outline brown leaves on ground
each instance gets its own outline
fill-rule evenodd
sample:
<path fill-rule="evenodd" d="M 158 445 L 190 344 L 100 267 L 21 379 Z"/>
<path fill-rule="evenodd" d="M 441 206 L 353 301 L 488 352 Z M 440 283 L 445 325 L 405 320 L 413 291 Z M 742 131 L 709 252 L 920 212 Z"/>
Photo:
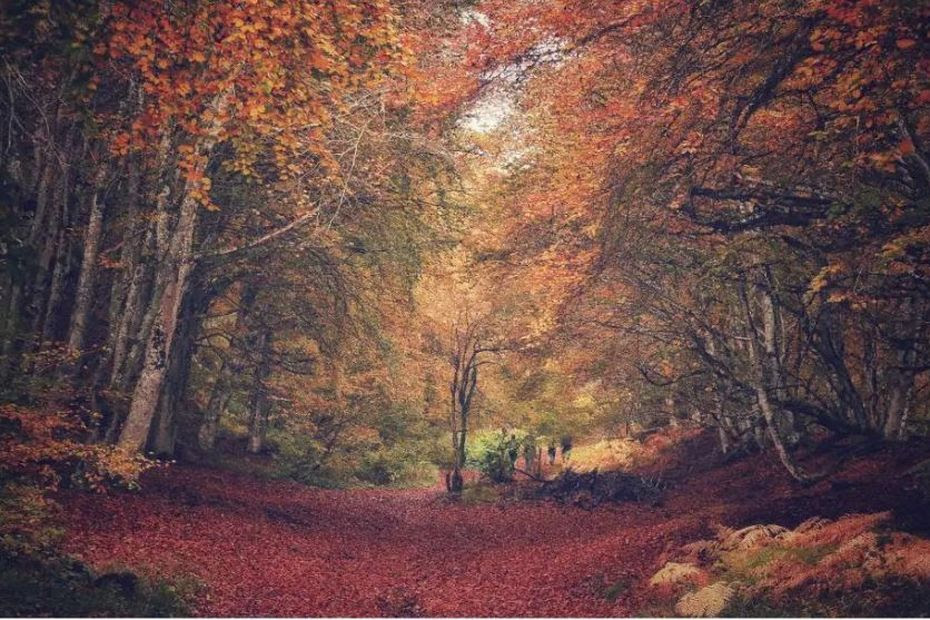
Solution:
<path fill-rule="evenodd" d="M 284 482 L 261 481 L 227 472 L 182 466 L 146 473 L 140 493 L 100 496 L 68 492 L 62 496 L 70 522 L 68 548 L 99 568 L 121 565 L 156 574 L 193 574 L 207 585 L 196 607 L 201 615 L 448 616 L 579 616 L 636 615 L 660 604 L 661 596 L 648 580 L 689 541 L 714 538 L 713 523 L 725 524 L 719 531 L 732 533 L 758 520 L 759 511 L 790 528 L 817 514 L 836 519 L 837 512 L 874 511 L 904 506 L 910 497 L 905 487 L 876 474 L 903 468 L 897 461 L 905 451 L 883 453 L 855 462 L 841 473 L 849 484 L 812 491 L 791 486 L 772 455 L 759 455 L 723 467 L 693 456 L 707 453 L 700 437 L 678 447 L 681 460 L 666 476 L 673 484 L 659 507 L 636 502 L 601 506 L 591 511 L 547 501 L 516 501 L 473 505 L 446 501 L 441 490 L 318 490 Z M 835 544 L 834 534 L 842 530 L 841 540 L 855 539 L 852 524 L 867 530 L 872 522 L 865 518 L 830 521 L 803 534 L 813 545 Z M 910 570 L 922 561 L 893 537 L 887 544 L 897 564 Z M 697 556 L 717 550 L 689 548 Z M 711 583 L 703 576 L 690 587 Z M 859 553 L 851 548 L 842 555 Z"/>

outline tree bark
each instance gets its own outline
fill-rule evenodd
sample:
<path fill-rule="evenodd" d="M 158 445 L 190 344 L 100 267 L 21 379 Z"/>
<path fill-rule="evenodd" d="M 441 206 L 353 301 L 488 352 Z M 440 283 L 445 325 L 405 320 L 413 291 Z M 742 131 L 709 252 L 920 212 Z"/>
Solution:
<path fill-rule="evenodd" d="M 74 306 L 68 339 L 68 346 L 71 351 L 79 352 L 83 349 L 86 333 L 88 318 L 92 302 L 97 265 L 97 257 L 101 238 L 104 210 L 104 204 L 100 197 L 101 185 L 104 180 L 104 168 L 101 164 L 101 171 L 96 175 L 94 188 L 92 194 L 87 226 L 85 231 L 81 266 L 79 278 L 75 295 Z"/>
<path fill-rule="evenodd" d="M 181 411 L 189 382 L 195 339 L 199 332 L 201 317 L 210 296 L 202 284 L 202 278 L 191 276 L 192 285 L 188 289 L 179 315 L 176 339 L 177 343 L 172 349 L 163 392 L 159 401 L 155 430 L 149 445 L 150 451 L 163 456 L 175 456 L 178 436 L 178 415 Z"/>
<path fill-rule="evenodd" d="M 69 267 L 70 260 L 68 244 L 63 227 L 58 234 L 57 248 L 48 301 L 45 312 L 41 335 L 43 342 L 52 342 L 56 340 L 57 332 L 58 315 L 64 276 Z"/>
<path fill-rule="evenodd" d="M 142 369 L 133 391 L 129 412 L 118 442 L 119 447 L 129 451 L 142 451 L 146 445 L 163 386 L 176 334 L 182 301 L 187 293 L 192 266 L 192 252 L 197 219 L 198 203 L 190 196 L 186 194 L 182 201 L 177 225 L 166 256 L 157 269 L 155 294 L 151 305 L 153 324 L 146 342 Z"/>
<path fill-rule="evenodd" d="M 248 451 L 254 454 L 260 453 L 263 447 L 268 413 L 267 387 L 265 381 L 270 373 L 271 359 L 272 333 L 268 327 L 261 327 L 255 343 L 255 349 L 259 354 L 259 359 L 253 371 L 253 382 L 249 401 L 250 415 Z"/>
<path fill-rule="evenodd" d="M 216 380 L 211 390 L 211 394 L 204 414 L 204 418 L 198 433 L 198 443 L 201 450 L 206 451 L 212 451 L 215 444 L 219 421 L 229 401 L 231 394 L 231 378 L 232 374 L 226 361 L 221 366 Z"/>
<path fill-rule="evenodd" d="M 908 316 L 905 327 L 906 331 L 894 353 L 894 366 L 886 373 L 889 377 L 886 387 L 889 394 L 881 430 L 885 440 L 903 440 L 906 430 L 906 423 L 915 386 L 916 373 L 914 369 L 917 360 L 918 344 L 923 318 L 922 305 L 915 300 L 909 300 Z"/>
<path fill-rule="evenodd" d="M 136 368 L 134 361 L 141 354 L 135 354 L 133 348 L 141 349 L 149 333 L 146 324 L 145 304 L 154 294 L 153 269 L 142 259 L 137 257 L 126 293 L 124 303 L 115 332 L 112 336 L 111 366 L 109 382 L 110 388 L 125 389 Z M 150 224 L 146 227 L 145 236 L 142 244 L 146 253 L 154 256 L 154 226 Z M 136 335 L 136 342 L 132 342 L 131 335 Z"/>
<path fill-rule="evenodd" d="M 768 352 L 775 349 L 774 337 L 776 320 L 772 303 L 767 291 L 763 292 L 762 312 L 763 316 L 763 347 L 760 347 L 758 340 L 758 330 L 753 319 L 745 285 L 742 281 L 739 286 L 739 293 L 747 326 L 750 363 L 753 369 L 751 380 L 758 406 L 762 414 L 769 436 L 784 467 L 791 477 L 802 483 L 808 483 L 814 480 L 796 464 L 787 449 L 780 435 L 777 417 L 769 396 L 769 377 L 773 369 L 768 367 L 772 360 L 762 354 L 761 348 Z"/>

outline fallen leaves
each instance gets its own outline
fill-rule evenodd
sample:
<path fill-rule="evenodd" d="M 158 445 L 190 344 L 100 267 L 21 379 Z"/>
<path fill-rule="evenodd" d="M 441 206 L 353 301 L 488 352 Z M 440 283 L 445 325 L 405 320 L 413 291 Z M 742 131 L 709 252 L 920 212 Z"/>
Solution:
<path fill-rule="evenodd" d="M 835 516 L 840 511 L 874 511 L 896 506 L 910 497 L 888 482 L 887 473 L 905 466 L 894 459 L 916 458 L 902 449 L 851 463 L 841 475 L 857 483 L 834 489 L 827 484 L 802 490 L 791 484 L 772 454 L 762 454 L 720 467 L 707 447 L 713 436 L 687 437 L 658 465 L 672 485 L 661 508 L 632 502 L 588 511 L 551 502 L 526 501 L 471 505 L 449 502 L 439 490 L 320 490 L 281 481 L 261 481 L 229 472 L 180 466 L 146 473 L 140 493 L 97 496 L 72 492 L 61 493 L 69 526 L 67 550 L 79 554 L 98 570 L 117 564 L 157 575 L 193 574 L 207 586 L 197 605 L 197 614 L 213 616 L 363 616 L 396 615 L 462 616 L 599 616 L 638 615 L 653 602 L 655 591 L 648 580 L 669 558 L 670 550 L 710 534 L 712 522 L 736 528 L 763 521 L 794 525 L 813 515 Z"/>

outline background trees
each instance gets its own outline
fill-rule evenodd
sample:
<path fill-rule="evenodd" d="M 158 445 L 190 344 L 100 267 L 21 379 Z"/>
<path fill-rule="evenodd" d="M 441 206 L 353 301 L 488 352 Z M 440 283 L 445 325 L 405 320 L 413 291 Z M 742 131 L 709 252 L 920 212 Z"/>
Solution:
<path fill-rule="evenodd" d="M 245 437 L 243 449 L 257 453 L 295 432 L 308 441 L 289 445 L 320 468 L 331 458 L 354 459 L 340 445 L 393 446 L 387 419 L 423 417 L 416 442 L 454 413 L 452 466 L 463 461 L 464 419 L 480 410 L 486 423 L 520 425 L 536 432 L 647 427 L 685 416 L 716 427 L 724 451 L 775 445 L 790 471 L 792 446 L 822 432 L 895 440 L 921 428 L 927 416 L 927 259 L 928 8 L 922 3 L 861 1 L 669 2 L 481 2 L 473 5 L 369 2 L 191 2 L 162 5 L 76 0 L 64 3 L 9 3 L 0 14 L 5 95 L 2 102 L 3 265 L 0 367 L 8 399 L 24 401 L 51 394 L 87 422 L 87 440 L 166 454 L 207 452 L 233 428 Z M 514 350 L 475 385 L 473 364 L 490 348 Z M 455 408 L 444 405 L 450 367 Z"/>
<path fill-rule="evenodd" d="M 664 417 L 692 416 L 718 428 L 723 450 L 774 443 L 793 476 L 805 478 L 791 463 L 790 446 L 813 431 L 898 439 L 925 422 L 926 302 L 924 144 L 927 130 L 927 6 L 923 3 L 850 2 L 677 3 L 553 3 L 547 11 L 532 3 L 482 3 L 474 40 L 484 44 L 471 54 L 479 94 L 495 87 L 516 94 L 529 124 L 513 131 L 528 145 L 511 161 L 515 179 L 507 182 L 526 217 L 516 223 L 513 248 L 526 252 L 528 239 L 546 239 L 536 257 L 558 249 L 576 258 L 593 248 L 593 258 L 575 266 L 586 280 L 559 310 L 564 331 L 608 353 L 624 352 L 607 373 L 638 393 L 640 407 L 651 401 Z M 540 237 L 541 224 L 553 234 Z"/>

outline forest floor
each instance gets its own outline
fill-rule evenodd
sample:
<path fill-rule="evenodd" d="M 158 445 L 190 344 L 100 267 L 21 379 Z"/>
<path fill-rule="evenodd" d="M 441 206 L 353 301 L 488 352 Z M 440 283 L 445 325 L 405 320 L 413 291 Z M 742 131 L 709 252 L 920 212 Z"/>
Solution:
<path fill-rule="evenodd" d="M 654 465 L 669 487 L 661 504 L 624 503 L 587 510 L 550 501 L 504 500 L 491 503 L 452 502 L 439 490 L 316 490 L 288 482 L 260 480 L 220 470 L 178 465 L 146 474 L 141 492 L 97 496 L 73 492 L 61 494 L 69 525 L 67 550 L 99 570 L 126 568 L 154 576 L 193 576 L 204 585 L 194 608 L 202 616 L 611 616 L 649 613 L 652 595 L 647 583 L 670 549 L 711 534 L 717 524 L 736 527 L 753 523 L 777 523 L 791 528 L 812 515 L 834 518 L 846 513 L 892 510 L 901 523 L 909 522 L 915 505 L 914 489 L 887 472 L 900 472 L 927 455 L 920 445 L 870 454 L 849 462 L 832 480 L 805 489 L 789 482 L 772 455 L 762 454 L 721 465 L 707 437 L 696 436 L 674 449 L 675 458 Z M 824 452 L 809 459 L 809 464 L 833 458 Z"/>

